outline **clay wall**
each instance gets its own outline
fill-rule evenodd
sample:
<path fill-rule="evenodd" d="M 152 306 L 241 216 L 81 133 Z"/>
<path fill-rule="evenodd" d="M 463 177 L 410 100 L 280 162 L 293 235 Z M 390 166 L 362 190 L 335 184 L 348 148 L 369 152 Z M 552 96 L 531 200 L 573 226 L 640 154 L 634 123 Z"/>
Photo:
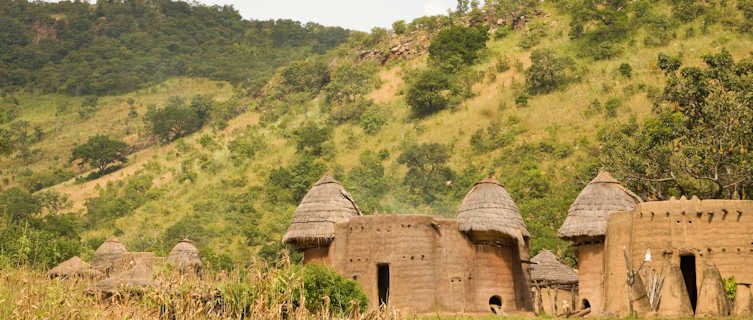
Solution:
<path fill-rule="evenodd" d="M 458 222 L 453 219 L 440 219 L 424 215 L 378 215 L 351 218 L 348 222 L 338 223 L 335 228 L 336 236 L 329 249 L 331 264 L 342 276 L 359 281 L 370 300 L 369 308 L 374 309 L 379 305 L 378 264 L 389 265 L 390 305 L 406 312 L 490 312 L 489 300 L 493 296 L 499 296 L 502 301 L 502 309 L 509 311 L 519 310 L 516 303 L 514 265 L 520 265 L 516 247 L 506 246 L 473 244 L 466 235 L 458 231 Z"/>
<path fill-rule="evenodd" d="M 715 265 L 724 277 L 734 276 L 739 283 L 753 283 L 753 208 L 753 201 L 715 200 L 702 200 L 693 199 L 642 203 L 635 211 L 616 214 L 609 218 L 607 234 L 607 303 L 615 314 L 623 314 L 627 311 L 625 277 L 626 270 L 622 247 L 626 248 L 633 268 L 637 268 L 644 259 L 646 252 L 650 249 L 652 261 L 645 264 L 644 268 L 652 268 L 658 271 L 666 270 L 672 265 L 679 266 L 681 255 L 694 255 L 696 263 L 696 286 L 700 286 L 704 264 Z"/>
<path fill-rule="evenodd" d="M 308 248 L 303 250 L 303 264 L 314 263 L 327 265 L 331 265 L 330 250 L 331 247 L 328 245 L 321 247 Z"/>
<path fill-rule="evenodd" d="M 578 265 L 579 295 L 576 305 L 577 308 L 583 308 L 583 300 L 587 300 L 591 308 L 591 314 L 597 315 L 602 313 L 603 309 L 604 268 L 604 242 L 596 242 L 594 243 L 586 243 L 578 245 Z"/>

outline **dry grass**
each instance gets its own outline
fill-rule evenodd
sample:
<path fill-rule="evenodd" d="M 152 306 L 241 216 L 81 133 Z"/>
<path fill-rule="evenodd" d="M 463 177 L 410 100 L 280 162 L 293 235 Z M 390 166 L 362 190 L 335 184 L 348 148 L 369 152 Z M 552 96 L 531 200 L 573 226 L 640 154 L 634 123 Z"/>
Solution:
<path fill-rule="evenodd" d="M 326 319 L 339 318 L 331 315 L 323 308 L 321 312 L 311 313 L 305 308 L 297 308 L 298 303 L 304 304 L 302 275 L 288 264 L 272 267 L 262 263 L 253 263 L 252 267 L 225 272 L 203 272 L 200 277 L 183 275 L 165 268 L 155 276 L 156 287 L 141 289 L 121 289 L 119 294 L 106 298 L 90 290 L 95 281 L 88 279 L 66 280 L 45 278 L 44 273 L 24 268 L 0 270 L 0 318 L 5 319 L 169 319 L 173 320 L 188 319 Z M 359 320 L 388 320 L 402 318 L 396 310 L 387 308 L 364 313 L 356 312 L 340 318 Z"/>

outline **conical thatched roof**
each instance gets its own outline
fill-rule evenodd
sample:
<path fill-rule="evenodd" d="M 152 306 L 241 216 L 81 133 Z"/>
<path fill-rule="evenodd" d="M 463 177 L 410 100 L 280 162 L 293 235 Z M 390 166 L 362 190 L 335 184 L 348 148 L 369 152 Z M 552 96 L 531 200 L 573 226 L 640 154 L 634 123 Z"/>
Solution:
<path fill-rule="evenodd" d="M 551 251 L 544 249 L 531 260 L 536 263 L 531 266 L 531 280 L 535 282 L 542 282 L 546 284 L 573 284 L 578 282 L 578 276 L 577 272 L 565 264 L 559 261 Z"/>
<path fill-rule="evenodd" d="M 625 188 L 605 170 L 600 170 L 598 174 L 581 192 L 571 206 L 566 219 L 558 232 L 559 237 L 566 240 L 576 240 L 586 238 L 603 238 L 606 232 L 606 222 L 609 215 L 616 212 L 633 210 L 641 200 L 637 195 Z"/>
<path fill-rule="evenodd" d="M 65 278 L 86 277 L 96 277 L 98 273 L 97 271 L 90 268 L 90 265 L 77 256 L 74 256 L 48 271 L 47 276 L 50 278 L 55 278 L 57 277 L 65 279 Z"/>
<path fill-rule="evenodd" d="M 293 215 L 291 224 L 283 238 L 284 243 L 302 247 L 313 245 L 329 243 L 334 237 L 334 223 L 346 221 L 353 216 L 361 215 L 360 211 L 352 197 L 338 182 L 328 176 L 323 176 L 303 198 Z"/>
<path fill-rule="evenodd" d="M 167 261 L 168 263 L 172 263 L 180 269 L 191 268 L 198 270 L 202 265 L 200 258 L 199 251 L 192 240 L 183 239 L 172 249 L 168 256 Z"/>
<path fill-rule="evenodd" d="M 111 237 L 100 246 L 95 252 L 92 262 L 92 266 L 96 269 L 103 272 L 110 268 L 112 264 L 112 262 L 119 258 L 122 254 L 127 252 L 125 247 L 116 237 Z"/>
<path fill-rule="evenodd" d="M 465 197 L 459 209 L 457 217 L 459 224 L 460 231 L 465 232 L 496 232 L 510 237 L 519 241 L 522 241 L 521 237 L 526 238 L 530 238 L 530 234 L 526 228 L 517 206 L 509 194 L 495 178 L 491 177 L 477 182 Z"/>

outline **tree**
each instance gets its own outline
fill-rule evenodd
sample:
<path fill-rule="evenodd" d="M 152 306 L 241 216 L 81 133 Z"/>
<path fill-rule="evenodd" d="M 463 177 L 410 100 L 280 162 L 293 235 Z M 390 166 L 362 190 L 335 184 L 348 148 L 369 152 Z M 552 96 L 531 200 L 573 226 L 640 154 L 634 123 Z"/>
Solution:
<path fill-rule="evenodd" d="M 567 71 L 568 65 L 572 63 L 569 59 L 558 57 L 552 49 L 536 49 L 531 54 L 532 65 L 525 71 L 526 77 L 526 85 L 529 92 L 533 94 L 548 93 L 557 89 L 564 85 L 568 78 Z"/>
<path fill-rule="evenodd" d="M 306 155 L 317 156 L 321 156 L 325 154 L 324 143 L 330 140 L 333 134 L 333 128 L 325 125 L 320 126 L 313 122 L 307 122 L 307 123 L 298 128 L 293 131 L 293 138 L 295 142 L 297 152 Z"/>
<path fill-rule="evenodd" d="M 355 102 L 357 98 L 370 91 L 376 86 L 376 81 L 373 76 L 373 70 L 367 66 L 358 66 L 346 63 L 336 68 L 332 73 L 332 77 L 331 81 L 324 89 L 328 103 L 351 103 Z"/>
<path fill-rule="evenodd" d="M 80 145 L 73 149 L 70 161 L 80 160 L 79 166 L 87 165 L 97 169 L 100 174 L 105 173 L 107 168 L 112 164 L 118 162 L 125 163 L 127 160 L 126 156 L 128 149 L 128 145 L 121 141 L 111 139 L 105 135 L 96 135 L 88 139 L 87 143 Z"/>
<path fill-rule="evenodd" d="M 574 5 L 572 12 L 573 18 L 570 24 L 570 37 L 573 39 L 583 39 L 585 43 L 581 48 L 584 54 L 599 59 L 607 59 L 618 54 L 620 50 L 617 43 L 622 41 L 628 38 L 631 26 L 628 13 L 630 4 L 628 0 L 577 0 Z"/>
<path fill-rule="evenodd" d="M 427 116 L 442 110 L 448 107 L 449 101 L 448 97 L 451 86 L 448 76 L 438 70 L 428 69 L 420 73 L 409 88 L 406 94 L 406 103 L 410 106 L 414 116 L 419 117 Z"/>
<path fill-rule="evenodd" d="M 433 39 L 429 47 L 429 57 L 432 63 L 446 72 L 453 73 L 458 72 L 462 67 L 470 65 L 476 62 L 479 56 L 478 52 L 482 49 L 486 48 L 486 42 L 489 38 L 486 27 L 472 27 L 452 26 L 441 30 Z"/>
<path fill-rule="evenodd" d="M 330 73 L 327 65 L 322 59 L 309 59 L 302 61 L 297 61 L 284 68 L 280 74 L 282 78 L 282 82 L 287 86 L 288 90 L 295 92 L 308 92 L 315 95 L 330 81 Z"/>
<path fill-rule="evenodd" d="M 603 145 L 603 160 L 606 165 L 614 169 L 630 186 L 644 194 L 648 199 L 664 199 L 671 196 L 696 195 L 706 198 L 723 198 L 750 197 L 753 193 L 753 106 L 753 97 L 749 93 L 753 88 L 753 61 L 749 59 L 735 63 L 728 51 L 724 50 L 717 54 L 703 56 L 707 68 L 685 67 L 678 72 L 671 63 L 665 68 L 668 78 L 662 103 L 656 107 L 657 114 L 641 124 L 634 120 L 619 127 L 606 129 L 599 135 Z"/>
<path fill-rule="evenodd" d="M 451 147 L 436 143 L 424 143 L 406 146 L 398 158 L 398 163 L 406 166 L 409 169 L 404 178 L 404 184 L 409 187 L 410 192 L 422 196 L 427 203 L 429 203 L 438 197 L 442 190 L 441 189 L 449 181 L 451 181 L 454 174 L 447 164 L 451 156 Z"/>
<path fill-rule="evenodd" d="M 395 21 L 392 25 L 392 28 L 395 33 L 395 34 L 400 35 L 404 34 L 407 30 L 407 28 L 406 24 L 404 20 L 397 20 L 399 21 Z"/>

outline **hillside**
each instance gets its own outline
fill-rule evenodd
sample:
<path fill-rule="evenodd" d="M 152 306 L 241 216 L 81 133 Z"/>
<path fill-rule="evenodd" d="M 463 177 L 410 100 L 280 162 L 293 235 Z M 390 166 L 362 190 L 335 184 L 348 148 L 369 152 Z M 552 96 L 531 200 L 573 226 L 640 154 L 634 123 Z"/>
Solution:
<path fill-rule="evenodd" d="M 464 194 L 481 178 L 494 173 L 516 201 L 533 237 L 533 251 L 548 247 L 573 261 L 570 247 L 555 235 L 576 195 L 605 163 L 601 150 L 604 131 L 654 116 L 669 78 L 656 60 L 660 53 L 675 58 L 685 66 L 704 67 L 703 55 L 727 50 L 736 61 L 750 57 L 753 39 L 745 28 L 744 6 L 700 2 L 687 17 L 682 3 L 637 1 L 622 11 L 599 8 L 620 22 L 600 27 L 577 1 L 525 2 L 526 6 L 507 8 L 504 1 L 446 16 L 426 17 L 367 34 L 352 33 L 346 42 L 329 51 L 307 47 L 261 69 L 250 56 L 216 55 L 240 64 L 228 66 L 228 70 L 250 70 L 268 80 L 252 89 L 236 76 L 202 72 L 166 73 L 134 87 L 104 90 L 96 100 L 61 87 L 36 88 L 36 77 L 63 65 L 48 64 L 42 69 L 27 68 L 29 82 L 5 83 L 3 106 L 18 111 L 12 120 L 0 126 L 18 142 L 19 130 L 24 130 L 22 148 L 13 148 L 0 158 L 3 194 L 0 205 L 35 217 L 72 212 L 60 219 L 41 219 L 39 231 L 21 242 L 10 232 L 4 233 L 1 244 L 7 253 L 30 245 L 23 258 L 47 267 L 74 254 L 87 258 L 109 235 L 117 235 L 130 250 L 166 253 L 176 241 L 186 236 L 198 242 L 204 256 L 217 267 L 248 262 L 254 255 L 273 261 L 282 248 L 280 241 L 296 205 L 314 181 L 327 173 L 341 181 L 366 213 L 425 213 L 453 217 Z M 102 175 L 69 161 L 73 149 L 99 133 L 129 144 L 128 161 Z M 160 137 L 149 118 L 167 110 L 188 110 L 203 103 L 209 106 L 196 131 Z M 481 45 L 467 62 L 458 60 L 441 45 L 442 30 L 456 27 L 463 39 L 482 38 L 469 47 Z M 56 225 L 74 229 L 50 252 L 27 241 L 54 238 Z M 409 104 L 413 96 L 422 101 L 444 101 L 442 107 L 421 115 Z M 541 61 L 555 61 L 542 71 L 541 87 L 532 84 Z M 410 54 L 396 54 L 395 44 L 409 42 L 417 50 Z M 35 14 L 51 16 L 57 6 L 42 5 Z M 183 62 L 188 66 L 206 59 L 199 54 Z M 24 235 L 29 231 L 8 223 L 5 228 Z M 437 84 L 424 92 L 414 89 L 423 84 Z M 216 8 L 191 7 L 201 11 L 226 12 Z M 655 195 L 645 190 L 635 190 L 647 199 Z M 604 41 L 602 33 L 620 34 Z M 238 22 L 240 28 L 251 22 Z"/>

